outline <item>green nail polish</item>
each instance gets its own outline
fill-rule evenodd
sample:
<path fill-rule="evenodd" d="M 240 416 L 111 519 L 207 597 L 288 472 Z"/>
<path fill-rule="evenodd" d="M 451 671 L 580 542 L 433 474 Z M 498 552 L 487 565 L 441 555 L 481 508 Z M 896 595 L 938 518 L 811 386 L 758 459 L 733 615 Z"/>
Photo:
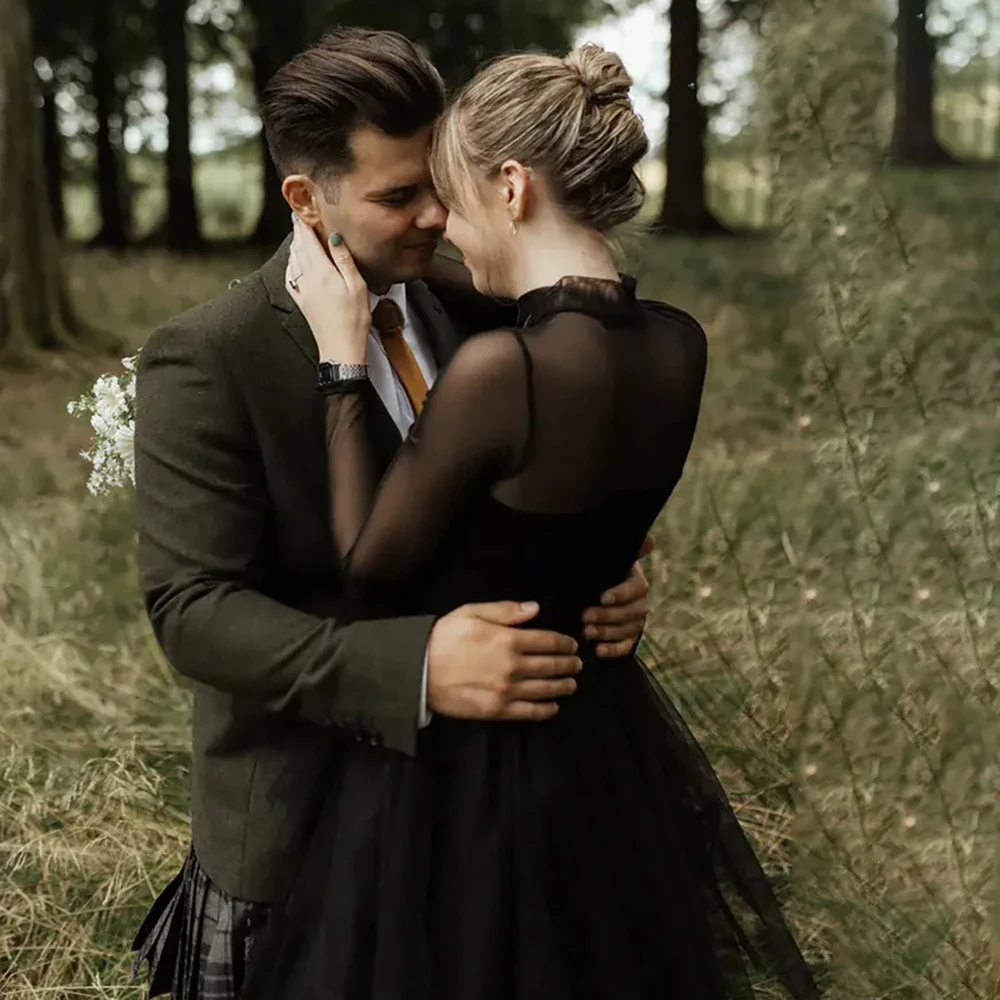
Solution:
<path fill-rule="evenodd" d="M 338 233 L 335 232 L 330 234 L 329 241 L 330 245 L 334 247 L 340 246 L 342 243 L 342 236 Z"/>

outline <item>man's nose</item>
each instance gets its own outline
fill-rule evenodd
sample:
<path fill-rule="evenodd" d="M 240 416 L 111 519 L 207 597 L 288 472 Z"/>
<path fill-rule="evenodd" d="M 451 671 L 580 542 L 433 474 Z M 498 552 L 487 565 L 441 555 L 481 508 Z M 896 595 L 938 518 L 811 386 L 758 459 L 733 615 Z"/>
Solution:
<path fill-rule="evenodd" d="M 443 230 L 447 221 L 447 211 L 435 195 L 431 194 L 426 197 L 416 221 L 417 228 Z"/>

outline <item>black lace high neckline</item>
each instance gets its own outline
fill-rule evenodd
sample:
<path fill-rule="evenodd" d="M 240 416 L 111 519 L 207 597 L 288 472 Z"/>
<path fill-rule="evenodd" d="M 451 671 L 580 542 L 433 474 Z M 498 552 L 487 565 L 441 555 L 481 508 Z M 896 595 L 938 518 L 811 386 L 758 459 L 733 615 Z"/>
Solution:
<path fill-rule="evenodd" d="M 525 327 L 538 324 L 560 312 L 577 312 L 586 314 L 605 322 L 619 321 L 633 317 L 637 308 L 636 289 L 636 278 L 622 274 L 618 280 L 576 276 L 566 276 L 554 284 L 530 290 L 517 299 L 518 327 Z"/>

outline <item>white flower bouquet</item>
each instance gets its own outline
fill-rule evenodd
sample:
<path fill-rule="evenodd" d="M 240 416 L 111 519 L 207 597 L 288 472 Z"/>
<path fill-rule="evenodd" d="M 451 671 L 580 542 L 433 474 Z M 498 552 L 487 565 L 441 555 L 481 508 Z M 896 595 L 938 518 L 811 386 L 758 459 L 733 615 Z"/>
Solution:
<path fill-rule="evenodd" d="M 68 404 L 68 412 L 75 416 L 88 416 L 94 432 L 94 444 L 90 450 L 81 453 L 82 457 L 91 463 L 92 469 L 86 486 L 93 495 L 106 495 L 118 489 L 134 485 L 135 373 L 137 355 L 121 360 L 125 370 L 122 374 L 106 374 L 98 378 L 89 392 Z"/>

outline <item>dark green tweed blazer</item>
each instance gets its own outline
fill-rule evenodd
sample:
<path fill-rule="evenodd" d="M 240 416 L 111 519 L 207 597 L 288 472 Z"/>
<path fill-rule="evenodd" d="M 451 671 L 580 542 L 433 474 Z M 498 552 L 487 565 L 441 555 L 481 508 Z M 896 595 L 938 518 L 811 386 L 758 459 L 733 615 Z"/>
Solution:
<path fill-rule="evenodd" d="M 414 752 L 424 652 L 433 620 L 429 616 L 350 623 L 329 524 L 323 398 L 314 391 L 316 349 L 310 332 L 284 287 L 288 240 L 266 265 L 224 294 L 173 319 L 152 334 L 141 353 L 137 379 L 136 485 L 141 585 L 153 630 L 171 665 L 194 684 L 192 820 L 195 849 L 208 875 L 226 892 L 243 899 L 266 902 L 278 898 L 301 840 L 331 734 L 378 743 L 405 753 Z M 424 281 L 410 282 L 407 297 L 422 321 L 439 365 L 445 365 L 470 325 L 491 326 L 503 313 L 466 314 L 453 323 Z M 375 394 L 372 437 L 386 466 L 400 443 L 399 432 Z M 448 308 L 460 313 L 472 301 L 459 295 Z"/>

